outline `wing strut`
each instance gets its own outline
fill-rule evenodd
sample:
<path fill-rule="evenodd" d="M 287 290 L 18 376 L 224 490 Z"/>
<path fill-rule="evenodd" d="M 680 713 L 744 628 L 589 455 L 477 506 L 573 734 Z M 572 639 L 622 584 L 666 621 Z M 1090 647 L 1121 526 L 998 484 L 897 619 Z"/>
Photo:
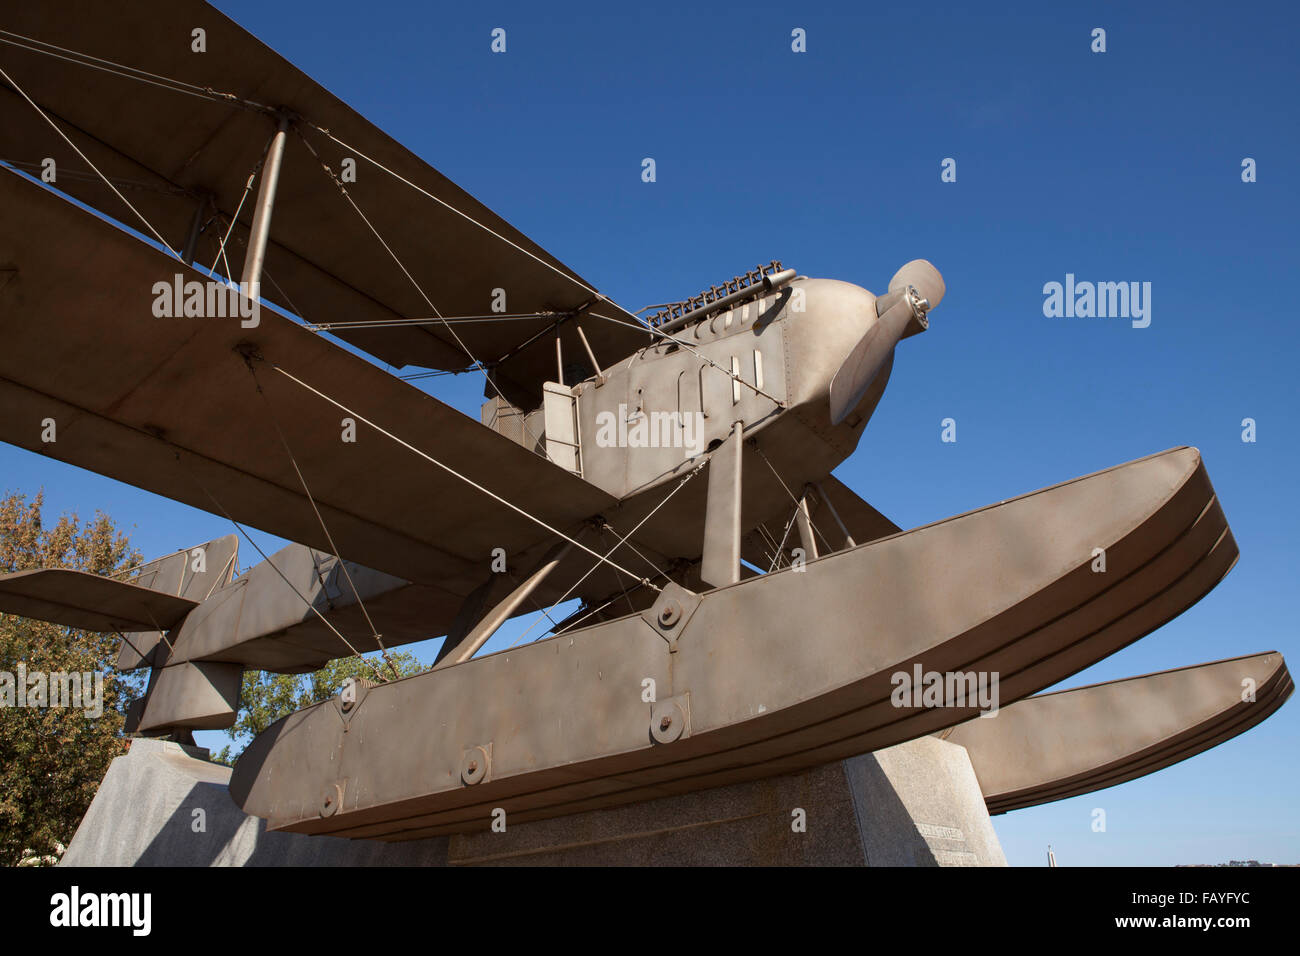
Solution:
<path fill-rule="evenodd" d="M 462 640 L 453 641 L 453 635 L 448 635 L 434 667 L 436 669 L 469 660 L 500 628 L 518 609 L 520 604 L 532 594 L 568 555 L 574 545 L 571 541 L 559 543 L 551 549 L 532 573 L 484 616 Z"/>
<path fill-rule="evenodd" d="M 826 494 L 819 481 L 814 486 L 820 498 L 825 504 L 845 537 L 845 547 L 855 547 L 856 543 L 852 535 L 834 505 Z"/>
<path fill-rule="evenodd" d="M 279 120 L 277 131 L 267 149 L 242 273 L 241 282 L 246 294 L 255 301 L 260 299 L 260 283 L 270 231 L 271 220 L 287 136 L 288 120 L 282 115 Z"/>
<path fill-rule="evenodd" d="M 712 454 L 710 459 L 701 576 L 703 581 L 713 587 L 720 587 L 740 581 L 742 461 L 744 427 L 742 422 L 735 422 L 730 435 Z"/>
<path fill-rule="evenodd" d="M 814 557 L 819 556 L 815 538 L 820 538 L 829 552 L 836 550 L 812 520 L 812 512 L 809 502 L 809 487 L 805 487 L 802 497 L 797 498 L 760 447 L 755 449 L 795 505 L 799 532 L 803 546 L 808 555 Z M 849 544 L 853 543 L 849 537 Z M 825 499 L 824 493 L 821 497 Z"/>
<path fill-rule="evenodd" d="M 601 530 L 607 529 L 618 539 L 601 560 L 594 565 L 554 603 L 554 607 L 563 604 L 596 569 L 621 547 L 626 545 L 648 562 L 645 558 L 630 542 L 631 537 L 638 531 L 684 487 L 708 463 L 708 459 L 704 459 L 686 474 L 662 500 L 625 535 L 620 535 L 606 522 Z M 524 639 L 542 619 L 540 615 L 510 646 L 513 647 Z M 642 578 L 638 584 L 659 592 L 663 590 L 646 578 Z M 669 575 L 655 567 L 656 573 L 670 583 L 674 583 Z"/>

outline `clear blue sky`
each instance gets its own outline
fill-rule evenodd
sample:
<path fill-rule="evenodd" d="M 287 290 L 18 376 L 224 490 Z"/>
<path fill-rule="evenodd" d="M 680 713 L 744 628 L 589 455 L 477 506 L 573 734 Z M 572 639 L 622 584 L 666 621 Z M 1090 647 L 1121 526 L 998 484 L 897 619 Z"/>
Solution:
<path fill-rule="evenodd" d="M 944 272 L 949 290 L 927 333 L 901 346 L 891 384 L 857 453 L 836 474 L 906 528 L 1181 444 L 1199 446 L 1242 552 L 1238 566 L 1213 593 L 1168 626 L 1074 678 L 1067 687 L 1276 648 L 1298 667 L 1295 606 L 1298 434 L 1295 372 L 1300 330 L 1285 294 L 1297 267 L 1297 14 L 1294 4 L 1001 4 L 767 4 L 476 4 L 222 0 L 217 6 L 629 309 L 687 296 L 773 256 L 809 275 L 847 279 L 879 292 L 902 262 L 925 256 Z M 1062 865 L 1201 863 L 1243 858 L 1300 863 L 1295 804 L 1300 703 L 1293 701 L 1258 728 L 1200 757 L 1121 787 L 994 819 L 1010 862 L 1038 866 L 1051 842 Z M 4 487 L 31 492 L 44 486 L 52 510 L 108 511 L 148 556 L 229 532 L 225 521 L 6 445 L 0 447 Z M 1139 330 L 1122 319 L 1046 319 L 1042 286 L 1069 273 L 1086 280 L 1151 282 L 1152 325 Z M 434 379 L 433 393 L 476 416 L 481 380 Z M 507 29 L 508 53 L 489 52 L 492 28 Z M 940 420 L 957 419 L 958 442 L 940 443 Z M 1258 161 L 1258 183 L 1241 182 L 1242 158 Z M 1092 28 L 1107 30 L 1107 53 L 1090 52 Z M 1241 442 L 1242 418 L 1258 421 L 1258 442 Z M 1092 808 L 1107 810 L 1108 832 L 1091 832 Z M 656 159 L 657 183 L 640 181 L 642 158 Z M 943 158 L 957 159 L 957 182 L 940 182 Z M 793 28 L 807 30 L 807 53 L 790 51 Z"/>

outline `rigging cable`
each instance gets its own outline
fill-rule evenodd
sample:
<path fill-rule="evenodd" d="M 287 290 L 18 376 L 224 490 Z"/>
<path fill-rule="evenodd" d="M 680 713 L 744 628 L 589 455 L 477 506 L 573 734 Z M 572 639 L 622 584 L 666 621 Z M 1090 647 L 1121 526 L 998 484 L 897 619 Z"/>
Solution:
<path fill-rule="evenodd" d="M 241 524 L 237 522 L 190 469 L 186 465 L 177 449 L 174 456 L 182 469 L 198 486 L 221 514 L 225 516 L 254 548 L 262 558 L 291 590 L 352 652 L 353 656 L 367 663 L 379 682 L 384 684 L 385 680 L 371 661 L 365 658 L 331 621 L 327 618 L 292 584 L 287 577 L 271 560 Z"/>
<path fill-rule="evenodd" d="M 688 482 L 705 467 L 709 460 L 705 459 L 698 464 L 687 474 L 677 484 L 626 536 L 619 536 L 611 527 L 611 531 L 619 539 L 615 544 L 599 562 L 587 571 L 578 581 L 573 584 L 555 604 L 559 605 L 566 601 L 588 577 L 597 570 L 601 562 L 608 562 L 617 568 L 609 558 L 618 548 L 624 544 L 680 490 Z M 539 617 L 509 646 L 514 646 L 523 640 L 540 621 Z M 641 578 L 640 583 L 653 589 L 659 593 L 663 590 L 645 578 Z M 591 553 L 590 549 L 583 548 Z"/>
<path fill-rule="evenodd" d="M 549 532 L 574 545 L 631 578 L 659 590 L 646 579 L 632 572 L 522 509 L 390 432 L 291 374 L 279 366 L 271 364 L 275 370 L 297 384 L 333 405 L 358 421 L 362 422 L 426 460 Z"/>
<path fill-rule="evenodd" d="M 768 573 L 774 572 L 784 556 L 785 541 L 788 539 L 789 533 L 797 518 L 798 512 L 797 506 L 786 525 L 785 531 L 779 544 Z"/>
<path fill-rule="evenodd" d="M 332 552 L 341 567 L 349 585 L 352 589 L 356 600 L 383 658 L 392 672 L 395 679 L 400 676 L 388 653 L 381 636 L 372 619 L 348 568 L 347 563 L 342 557 L 323 518 L 279 423 L 270 402 L 263 389 L 252 361 L 245 356 L 245 361 L 253 378 L 256 390 L 263 402 L 281 443 L 287 454 L 316 516 Z"/>
<path fill-rule="evenodd" d="M 182 257 L 170 246 L 139 211 L 85 155 L 71 140 L 4 70 L 0 67 L 0 74 L 37 112 L 101 179 L 109 188 L 140 220 L 166 250 L 179 261 Z"/>
<path fill-rule="evenodd" d="M 225 255 L 225 249 L 243 206 L 251 190 L 253 184 L 263 165 L 273 139 L 269 138 L 261 159 L 259 159 L 247 180 L 244 190 L 226 231 L 220 242 L 218 253 L 218 259 L 225 259 L 227 272 L 232 271 L 229 262 Z M 211 278 L 218 262 L 214 259 L 213 265 L 209 270 L 209 277 Z M 233 276 L 227 275 L 227 282 L 233 282 Z"/>
<path fill-rule="evenodd" d="M 261 112 L 273 112 L 270 107 L 238 96 L 163 76 L 119 63 L 4 30 L 0 30 L 0 42 L 42 55 L 49 56 L 81 66 L 98 70 L 174 92 L 181 93 L 216 102 L 230 103 Z"/>
<path fill-rule="evenodd" d="M 0 42 L 85 67 L 99 70 L 164 89 L 213 101 L 233 104 L 258 112 L 275 115 L 275 108 L 240 96 L 168 77 L 8 31 L 0 30 Z M 417 185 L 362 151 L 335 136 L 331 131 L 304 117 L 298 117 L 302 122 L 395 179 L 429 198 L 587 292 L 623 311 L 617 304 L 575 276 L 547 261 L 437 196 Z M 295 123 L 295 130 L 315 156 L 319 158 Z M 635 326 L 642 331 L 649 331 L 648 326 Z M 6 75 L 11 85 L 18 88 Z"/>
<path fill-rule="evenodd" d="M 294 124 L 294 131 L 334 184 L 396 263 L 438 319 L 444 318 L 415 278 L 353 199 L 343 183 L 328 164 L 323 160 L 302 132 L 298 124 Z M 473 365 L 481 369 L 488 384 L 502 401 L 512 405 L 505 397 L 484 364 L 473 355 L 451 325 L 444 320 L 443 324 L 455 339 L 457 345 Z M 539 444 L 545 449 L 545 443 L 529 429 L 526 418 L 521 418 L 521 424 L 533 447 Z M 554 463 L 548 451 L 545 456 Z"/>
<path fill-rule="evenodd" d="M 487 226 L 439 197 L 434 195 L 385 166 L 377 160 L 335 136 L 329 130 L 303 117 L 304 122 L 346 150 L 355 154 L 404 184 L 412 188 L 501 241 L 505 243 L 589 293 L 621 310 L 619 306 L 578 278 L 550 263 Z"/>
<path fill-rule="evenodd" d="M 766 464 L 798 509 L 801 503 L 801 499 L 795 497 L 790 489 L 760 447 L 755 443 L 754 448 Z M 816 525 L 809 512 L 808 519 L 809 525 L 815 534 L 821 538 L 823 544 L 826 548 L 828 554 L 836 550 Z"/>

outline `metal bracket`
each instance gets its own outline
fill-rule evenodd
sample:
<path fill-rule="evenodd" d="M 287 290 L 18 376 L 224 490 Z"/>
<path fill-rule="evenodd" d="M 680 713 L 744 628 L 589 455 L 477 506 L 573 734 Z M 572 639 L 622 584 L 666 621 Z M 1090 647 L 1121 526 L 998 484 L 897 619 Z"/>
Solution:
<path fill-rule="evenodd" d="M 700 596 L 675 583 L 669 582 L 660 593 L 652 606 L 641 613 L 642 619 L 666 641 L 671 653 L 677 651 L 677 642 L 702 600 Z"/>
<path fill-rule="evenodd" d="M 359 710 L 370 690 L 377 686 L 376 682 L 361 678 L 347 678 L 340 687 L 339 693 L 331 700 L 343 723 L 346 731 L 355 716 Z"/>

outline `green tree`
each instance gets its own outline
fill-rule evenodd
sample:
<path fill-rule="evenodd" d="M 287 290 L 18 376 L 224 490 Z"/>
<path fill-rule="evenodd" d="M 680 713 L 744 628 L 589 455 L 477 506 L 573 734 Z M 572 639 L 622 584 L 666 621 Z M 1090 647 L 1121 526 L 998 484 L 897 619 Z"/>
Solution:
<path fill-rule="evenodd" d="M 127 745 L 122 735 L 124 705 L 142 691 L 142 678 L 114 670 L 119 641 L 115 635 L 81 631 L 0 613 L 0 670 L 16 676 L 21 662 L 28 673 L 103 673 L 103 710 L 98 718 L 79 707 L 0 707 L 0 865 L 17 865 L 25 847 L 43 855 L 70 841 L 113 758 L 125 752 Z M 99 512 L 84 525 L 75 513 L 63 515 L 49 528 L 42 517 L 43 491 L 30 500 L 13 492 L 0 499 L 0 574 L 52 566 L 108 575 L 138 564 L 141 558 L 109 517 Z"/>
<path fill-rule="evenodd" d="M 243 676 L 240 708 L 235 725 L 225 732 L 233 741 L 211 759 L 231 766 L 252 739 L 282 717 L 338 694 L 344 682 L 350 678 L 375 682 L 376 668 L 384 678 L 391 678 L 393 672 L 382 659 L 351 657 L 332 660 L 322 669 L 302 675 L 247 671 Z M 399 677 L 413 676 L 427 669 L 410 653 L 389 651 L 388 658 Z"/>

